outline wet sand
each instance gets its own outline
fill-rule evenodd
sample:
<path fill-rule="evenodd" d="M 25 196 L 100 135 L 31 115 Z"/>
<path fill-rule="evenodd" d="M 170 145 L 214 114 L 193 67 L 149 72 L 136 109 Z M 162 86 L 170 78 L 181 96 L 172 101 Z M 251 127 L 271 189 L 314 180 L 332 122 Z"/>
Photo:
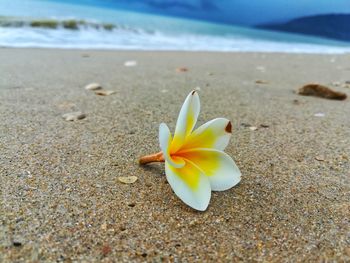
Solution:
<path fill-rule="evenodd" d="M 0 194 L 0 262 L 159 262 L 163 261 L 192 262 L 295 262 L 350 261 L 350 99 L 337 101 L 297 95 L 294 91 L 305 83 L 318 82 L 350 95 L 350 89 L 341 86 L 335 87 L 331 83 L 350 81 L 350 55 L 335 55 L 155 52 L 73 51 L 28 49 L 0 49 Z M 136 163 L 140 156 L 158 151 L 158 124 L 165 122 L 174 130 L 178 112 L 188 91 L 200 86 L 201 111 L 199 125 L 216 117 L 228 117 L 234 126 L 233 136 L 226 152 L 234 158 L 243 175 L 241 183 L 228 191 L 213 193 L 210 205 L 206 212 L 197 212 L 183 204 L 173 193 L 165 178 L 163 163 L 141 167 Z M 109 96 L 98 96 L 84 89 L 84 85 L 98 81 L 105 89 L 117 91 Z M 87 118 L 72 122 L 64 121 L 62 114 L 81 110 Z M 137 176 L 138 180 L 132 184 L 123 184 L 117 180 L 118 176 Z M 126 60 L 137 60 L 137 67 L 124 67 Z M 175 72 L 178 67 L 188 67 L 188 72 Z"/>

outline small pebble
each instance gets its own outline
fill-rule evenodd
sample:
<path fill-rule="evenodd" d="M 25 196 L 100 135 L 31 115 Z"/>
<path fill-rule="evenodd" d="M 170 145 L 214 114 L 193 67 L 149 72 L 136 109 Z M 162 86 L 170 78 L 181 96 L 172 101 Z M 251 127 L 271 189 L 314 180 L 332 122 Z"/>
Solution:
<path fill-rule="evenodd" d="M 103 245 L 102 251 L 101 251 L 103 256 L 105 256 L 109 254 L 112 250 L 110 246 L 109 245 L 105 245 L 104 247 Z"/>
<path fill-rule="evenodd" d="M 255 83 L 258 84 L 267 84 L 270 82 L 263 80 L 256 80 Z"/>
<path fill-rule="evenodd" d="M 83 113 L 79 111 L 80 112 L 75 112 L 67 113 L 61 116 L 67 121 L 73 121 L 80 120 L 86 118 L 86 114 Z"/>
<path fill-rule="evenodd" d="M 240 125 L 243 127 L 250 127 L 252 126 L 248 123 L 241 123 Z"/>
<path fill-rule="evenodd" d="M 176 68 L 176 72 L 187 72 L 188 70 L 188 68 L 184 67 L 178 67 L 180 68 Z"/>
<path fill-rule="evenodd" d="M 314 116 L 317 117 L 325 117 L 325 113 L 318 112 L 320 113 L 315 113 Z"/>
<path fill-rule="evenodd" d="M 252 126 L 248 128 L 252 131 L 258 130 L 257 129 L 259 128 L 255 126 Z"/>
<path fill-rule="evenodd" d="M 294 99 L 293 102 L 294 105 L 300 105 L 300 101 L 296 99 Z"/>
<path fill-rule="evenodd" d="M 138 177 L 134 176 L 121 176 L 116 178 L 122 183 L 127 184 L 131 184 L 135 183 L 138 179 Z"/>
<path fill-rule="evenodd" d="M 98 90 L 94 92 L 96 93 L 94 94 L 101 96 L 108 96 L 113 94 L 117 92 L 116 91 L 108 90 Z"/>
<path fill-rule="evenodd" d="M 102 88 L 102 86 L 100 84 L 96 83 L 92 83 L 85 86 L 86 91 L 87 90 L 101 90 Z"/>
<path fill-rule="evenodd" d="M 131 60 L 130 61 L 126 61 L 124 64 L 124 66 L 128 67 L 132 67 L 137 65 L 137 61 Z"/>
<path fill-rule="evenodd" d="M 317 156 L 314 158 L 318 161 L 325 161 L 325 158 L 322 156 Z"/>
<path fill-rule="evenodd" d="M 348 96 L 344 93 L 335 91 L 325 86 L 318 84 L 306 84 L 298 90 L 298 94 L 301 95 L 308 96 L 312 96 L 329 99 L 338 100 L 345 100 Z"/>

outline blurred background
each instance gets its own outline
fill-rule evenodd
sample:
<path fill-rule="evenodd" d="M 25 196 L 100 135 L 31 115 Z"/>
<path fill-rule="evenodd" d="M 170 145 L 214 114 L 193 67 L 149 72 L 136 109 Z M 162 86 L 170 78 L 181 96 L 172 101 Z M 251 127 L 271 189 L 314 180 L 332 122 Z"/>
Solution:
<path fill-rule="evenodd" d="M 350 51 L 350 0 L 303 0 L 295 1 L 273 0 L 158 0 L 20 0 L 0 0 L 0 47 L 37 47 L 58 48 L 103 49 L 156 50 L 226 51 L 300 52 L 307 53 L 342 53 Z"/>

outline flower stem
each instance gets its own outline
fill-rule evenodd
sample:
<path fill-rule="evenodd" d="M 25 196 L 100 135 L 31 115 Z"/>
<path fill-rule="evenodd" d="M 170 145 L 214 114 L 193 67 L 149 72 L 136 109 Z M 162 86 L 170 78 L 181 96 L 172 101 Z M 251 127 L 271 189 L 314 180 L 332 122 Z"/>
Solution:
<path fill-rule="evenodd" d="M 160 153 L 157 153 L 149 155 L 144 156 L 139 159 L 139 164 L 141 164 L 141 165 L 153 162 L 164 162 L 164 157 L 162 152 L 158 152 Z"/>

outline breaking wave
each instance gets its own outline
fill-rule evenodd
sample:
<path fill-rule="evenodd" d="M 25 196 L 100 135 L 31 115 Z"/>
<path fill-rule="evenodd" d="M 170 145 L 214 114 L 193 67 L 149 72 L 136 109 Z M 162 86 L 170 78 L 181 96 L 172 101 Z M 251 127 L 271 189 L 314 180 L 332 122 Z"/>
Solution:
<path fill-rule="evenodd" d="M 210 32 L 206 32 L 207 25 L 195 24 L 187 21 L 188 30 L 180 31 L 176 28 L 172 30 L 162 30 L 158 28 L 154 30 L 114 23 L 101 23 L 93 20 L 67 19 L 38 19 L 11 17 L 0 17 L 0 47 L 68 48 L 72 49 L 100 49 L 145 50 L 167 50 L 241 52 L 277 52 L 312 53 L 341 53 L 350 52 L 350 47 L 340 42 L 333 42 L 315 38 L 311 38 L 288 34 L 267 32 L 259 30 L 214 25 Z M 218 33 L 221 29 L 223 33 Z"/>

